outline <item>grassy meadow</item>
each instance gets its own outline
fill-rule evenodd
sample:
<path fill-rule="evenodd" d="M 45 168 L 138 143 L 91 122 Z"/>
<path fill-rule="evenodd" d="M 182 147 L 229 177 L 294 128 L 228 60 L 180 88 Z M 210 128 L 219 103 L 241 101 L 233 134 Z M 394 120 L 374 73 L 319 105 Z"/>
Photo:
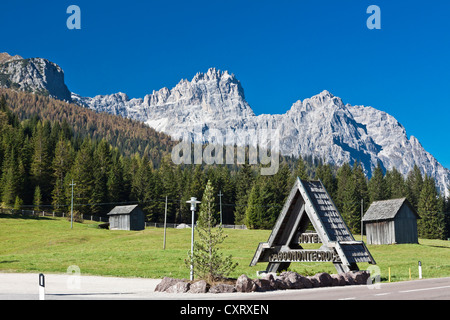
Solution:
<path fill-rule="evenodd" d="M 95 275 L 128 277 L 161 278 L 165 276 L 189 278 L 189 271 L 184 262 L 190 248 L 190 229 L 167 229 L 166 249 L 163 251 L 163 228 L 151 228 L 141 231 L 113 231 L 97 228 L 99 222 L 74 223 L 72 230 L 68 219 L 43 217 L 36 218 L 6 215 L 0 215 L 0 272 L 66 273 L 68 266 L 77 265 L 83 275 Z M 367 246 L 380 269 L 382 281 L 389 281 L 389 267 L 392 281 L 408 280 L 410 267 L 412 279 L 418 279 L 418 260 L 422 261 L 423 278 L 450 277 L 450 241 L 420 239 L 418 244 Z M 255 278 L 257 270 L 265 270 L 266 264 L 259 264 L 255 267 L 248 266 L 259 242 L 267 241 L 271 231 L 265 230 L 244 230 L 224 229 L 228 237 L 222 245 L 222 252 L 226 255 L 231 254 L 239 264 L 232 276 L 237 277 L 243 273 Z M 312 275 L 318 272 L 336 273 L 335 268 L 331 263 L 292 263 L 290 269 L 304 275 Z M 370 264 L 359 264 L 360 269 L 367 269 Z M 360 236 L 354 236 L 359 241 Z"/>

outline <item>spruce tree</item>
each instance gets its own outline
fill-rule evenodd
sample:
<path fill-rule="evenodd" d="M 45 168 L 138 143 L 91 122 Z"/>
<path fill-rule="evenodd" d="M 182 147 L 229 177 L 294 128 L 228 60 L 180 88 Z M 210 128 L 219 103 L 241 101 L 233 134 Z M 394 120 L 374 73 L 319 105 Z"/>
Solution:
<path fill-rule="evenodd" d="M 23 201 L 19 196 L 16 196 L 15 202 L 14 205 L 14 209 L 17 213 L 18 212 L 22 209 Z"/>
<path fill-rule="evenodd" d="M 51 165 L 51 161 L 49 144 L 50 126 L 48 122 L 43 123 L 38 122 L 33 135 L 33 152 L 30 172 L 34 187 L 39 186 L 42 193 L 42 200 L 49 203 L 52 186 Z"/>
<path fill-rule="evenodd" d="M 91 199 L 94 188 L 94 180 L 93 171 L 94 167 L 91 141 L 89 139 L 85 139 L 80 149 L 77 153 L 72 171 L 72 177 L 76 185 L 74 188 L 74 202 L 79 205 L 77 209 L 81 214 L 92 214 L 90 206 L 92 204 Z"/>
<path fill-rule="evenodd" d="M 357 198 L 359 201 L 363 200 L 365 210 L 366 209 L 368 209 L 370 200 L 369 197 L 368 184 L 367 179 L 364 173 L 361 163 L 357 162 L 356 162 L 353 167 L 352 172 L 353 179 L 354 179 L 357 196 Z"/>
<path fill-rule="evenodd" d="M 94 151 L 93 158 L 93 172 L 94 180 L 93 191 L 90 200 L 92 204 L 91 211 L 92 209 L 92 214 L 97 214 L 106 213 L 108 208 L 101 204 L 107 203 L 109 200 L 108 189 L 107 185 L 108 181 L 108 176 L 111 169 L 111 164 L 112 160 L 111 158 L 110 147 L 106 140 L 102 140 L 97 146 Z"/>
<path fill-rule="evenodd" d="M 33 204 L 34 208 L 34 211 L 38 212 L 43 210 L 42 206 L 41 208 L 42 202 L 42 197 L 41 190 L 39 186 L 38 185 L 35 189 Z"/>
<path fill-rule="evenodd" d="M 406 195 L 406 188 L 405 181 L 401 173 L 394 167 L 393 169 L 386 172 L 386 176 L 385 176 L 388 193 L 388 198 L 392 199 L 396 199 L 405 197 Z"/>
<path fill-rule="evenodd" d="M 433 239 L 444 239 L 445 231 L 445 223 L 444 216 L 440 207 L 439 204 L 438 194 L 436 189 L 435 180 L 429 176 L 425 175 L 422 188 L 419 199 L 418 208 L 418 214 L 422 218 L 418 220 L 418 231 L 419 237 Z"/>
<path fill-rule="evenodd" d="M 55 210 L 59 211 L 63 209 L 64 205 L 68 205 L 68 200 L 66 197 L 66 189 L 69 185 L 65 185 L 64 181 L 67 174 L 70 170 L 73 160 L 73 150 L 69 141 L 67 141 L 61 136 L 56 146 L 55 153 L 52 164 L 53 171 L 54 187 L 52 193 L 52 204 Z"/>
<path fill-rule="evenodd" d="M 418 210 L 418 205 L 421 192 L 423 183 L 423 177 L 421 172 L 418 166 L 414 164 L 413 170 L 409 172 L 406 181 L 406 197 L 416 210 Z"/>
<path fill-rule="evenodd" d="M 358 196 L 358 192 L 355 180 L 353 174 L 349 180 L 344 191 L 343 196 L 343 200 L 342 215 L 344 220 L 351 231 L 355 233 L 360 232 L 360 199 Z"/>
<path fill-rule="evenodd" d="M 297 177 L 301 179 L 302 180 L 308 180 L 309 178 L 309 176 L 308 176 L 305 162 L 301 156 L 300 154 L 296 164 L 294 172 L 294 177 L 297 178 Z"/>
<path fill-rule="evenodd" d="M 22 176 L 20 174 L 16 154 L 14 147 L 8 147 L 7 154 L 5 160 L 3 161 L 2 176 L 0 180 L 1 202 L 2 206 L 10 208 L 14 205 L 16 197 L 20 194 L 21 184 L 20 184 Z"/>
<path fill-rule="evenodd" d="M 343 208 L 346 196 L 346 194 L 347 190 L 352 178 L 352 169 L 349 163 L 345 163 L 338 169 L 337 174 L 337 186 L 336 197 L 334 200 L 335 204 L 340 212 L 343 213 Z"/>
<path fill-rule="evenodd" d="M 244 164 L 237 173 L 236 178 L 236 205 L 234 213 L 235 219 L 235 224 L 245 224 L 247 204 L 249 198 L 249 194 L 252 188 L 254 181 L 253 172 L 251 166 L 247 164 Z"/>
<path fill-rule="evenodd" d="M 118 152 L 114 150 L 112 157 L 112 162 L 111 167 L 108 173 L 107 187 L 108 193 L 108 198 L 110 202 L 114 203 L 121 202 L 125 201 L 125 196 L 127 187 L 125 185 L 125 170 L 122 158 Z"/>
<path fill-rule="evenodd" d="M 215 228 L 217 223 L 215 210 L 215 191 L 210 180 L 208 181 L 201 201 L 199 214 L 196 228 L 197 236 L 194 245 L 193 259 L 194 263 L 194 273 L 197 278 L 205 280 L 210 284 L 216 281 L 219 281 L 227 277 L 236 268 L 237 264 L 232 261 L 232 255 L 224 257 L 220 252 L 218 247 L 228 236 L 223 234 L 223 229 L 221 225 Z M 191 253 L 190 251 L 185 265 L 190 266 Z"/>
<path fill-rule="evenodd" d="M 373 172 L 368 184 L 369 195 L 370 201 L 371 203 L 375 201 L 386 200 L 387 198 L 386 193 L 387 195 L 386 189 L 387 191 L 386 183 L 384 177 L 383 170 L 379 161 L 377 165 L 377 166 Z"/>
<path fill-rule="evenodd" d="M 263 206 L 261 191 L 260 180 L 255 182 L 249 194 L 248 198 L 248 202 L 245 213 L 245 225 L 250 229 L 258 229 L 261 227 L 264 207 Z"/>

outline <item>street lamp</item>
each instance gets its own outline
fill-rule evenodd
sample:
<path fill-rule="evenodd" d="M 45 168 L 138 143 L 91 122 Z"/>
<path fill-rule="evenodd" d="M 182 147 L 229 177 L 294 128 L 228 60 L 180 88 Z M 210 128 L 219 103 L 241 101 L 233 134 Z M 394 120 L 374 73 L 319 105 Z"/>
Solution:
<path fill-rule="evenodd" d="M 192 198 L 188 201 L 185 202 L 191 204 L 192 217 L 191 236 L 191 256 L 190 275 L 190 280 L 193 281 L 194 271 L 193 263 L 194 257 L 193 259 L 194 243 L 194 217 L 197 203 L 198 204 L 202 202 L 196 200 L 198 199 L 195 197 L 190 197 Z"/>

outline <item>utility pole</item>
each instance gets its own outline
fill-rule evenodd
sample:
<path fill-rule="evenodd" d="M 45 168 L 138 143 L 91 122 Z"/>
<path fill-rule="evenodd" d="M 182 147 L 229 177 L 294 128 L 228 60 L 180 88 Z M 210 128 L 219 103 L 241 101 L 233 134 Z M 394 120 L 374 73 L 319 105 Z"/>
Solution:
<path fill-rule="evenodd" d="M 164 237 L 163 246 L 163 250 L 165 250 L 166 244 L 166 232 L 167 216 L 167 204 L 168 198 L 166 195 L 165 204 L 165 211 L 164 228 Z"/>
<path fill-rule="evenodd" d="M 220 225 L 224 224 L 223 223 L 222 218 L 222 201 L 221 199 L 223 195 L 221 191 L 222 190 L 220 190 L 218 195 L 220 200 Z"/>
<path fill-rule="evenodd" d="M 202 202 L 196 200 L 198 199 L 195 197 L 191 197 L 191 200 L 185 202 L 191 204 L 192 217 L 191 236 L 191 256 L 190 275 L 190 280 L 193 281 L 194 277 L 194 268 L 193 266 L 194 262 L 194 258 L 193 254 L 194 250 L 194 217 L 197 203 L 198 204 Z"/>
<path fill-rule="evenodd" d="M 364 199 L 361 199 L 361 241 L 363 241 L 363 222 L 364 206 Z"/>
<path fill-rule="evenodd" d="M 75 185 L 73 180 L 72 178 L 72 183 L 70 185 L 72 188 L 71 205 L 71 229 L 73 229 L 73 203 L 74 191 L 74 187 L 76 184 Z"/>

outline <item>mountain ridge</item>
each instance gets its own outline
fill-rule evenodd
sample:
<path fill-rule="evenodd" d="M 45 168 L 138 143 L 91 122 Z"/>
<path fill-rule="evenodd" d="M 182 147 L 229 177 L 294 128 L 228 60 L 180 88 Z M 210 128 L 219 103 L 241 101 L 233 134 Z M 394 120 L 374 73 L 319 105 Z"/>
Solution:
<path fill-rule="evenodd" d="M 342 99 L 325 90 L 312 97 L 297 101 L 283 114 L 267 114 L 255 115 L 245 98 L 244 90 L 235 76 L 225 71 L 210 68 L 206 73 L 197 73 L 191 81 L 181 80 L 173 89 L 163 88 L 141 99 L 121 99 L 120 104 L 110 100 L 114 95 L 84 98 L 79 102 L 87 107 L 104 112 L 113 113 L 139 120 L 158 130 L 178 139 L 188 132 L 194 132 L 196 128 L 225 130 L 276 128 L 280 130 L 281 141 L 280 146 L 282 154 L 295 156 L 312 154 L 336 165 L 341 165 L 346 162 L 358 161 L 362 163 L 366 174 L 370 176 L 379 161 L 385 169 L 397 168 L 405 177 L 416 163 L 422 172 L 434 177 L 441 192 L 448 194 L 450 183 L 450 171 L 442 166 L 431 154 L 427 152 L 414 136 L 408 137 L 405 128 L 392 116 L 385 112 L 369 106 L 345 104 Z"/>
<path fill-rule="evenodd" d="M 284 114 L 266 114 L 256 115 L 246 100 L 243 87 L 234 74 L 214 68 L 209 68 L 207 72 L 199 72 L 189 81 L 183 78 L 171 89 L 165 87 L 146 95 L 142 98 L 130 98 L 124 93 L 83 97 L 75 93 L 70 93 L 69 100 L 90 109 L 140 121 L 160 132 L 170 135 L 174 139 L 178 139 L 200 127 L 202 130 L 217 129 L 223 132 L 230 130 L 255 130 L 271 128 L 278 129 L 280 136 L 280 150 L 283 155 L 297 156 L 313 155 L 335 165 L 341 165 L 346 162 L 352 163 L 359 160 L 362 164 L 366 173 L 369 177 L 379 161 L 385 169 L 397 168 L 405 177 L 416 163 L 422 172 L 434 177 L 440 191 L 448 196 L 450 183 L 450 170 L 446 169 L 429 153 L 423 147 L 415 136 L 408 137 L 405 128 L 392 116 L 373 107 L 345 104 L 342 99 L 325 90 L 312 97 L 296 101 Z M 57 65 L 40 58 L 33 58 L 38 60 L 27 59 L 10 61 L 0 65 L 0 73 L 11 63 L 16 64 L 8 79 L 22 79 L 11 75 L 25 73 L 31 77 L 36 76 L 38 81 L 26 82 L 37 85 L 31 91 L 41 93 L 43 87 L 50 95 L 62 100 L 67 100 L 67 93 L 64 89 L 64 73 Z M 55 68 L 57 76 L 52 79 L 55 85 L 49 87 L 43 76 L 46 72 L 34 73 L 28 69 L 21 73 L 18 67 L 21 63 L 25 69 L 30 64 L 49 69 Z M 27 90 L 25 85 L 21 83 L 12 88 L 22 90 Z M 53 87 L 62 88 L 59 93 Z M 202 142 L 209 142 L 206 136 Z M 24 60 L 32 61 L 24 65 Z"/>

